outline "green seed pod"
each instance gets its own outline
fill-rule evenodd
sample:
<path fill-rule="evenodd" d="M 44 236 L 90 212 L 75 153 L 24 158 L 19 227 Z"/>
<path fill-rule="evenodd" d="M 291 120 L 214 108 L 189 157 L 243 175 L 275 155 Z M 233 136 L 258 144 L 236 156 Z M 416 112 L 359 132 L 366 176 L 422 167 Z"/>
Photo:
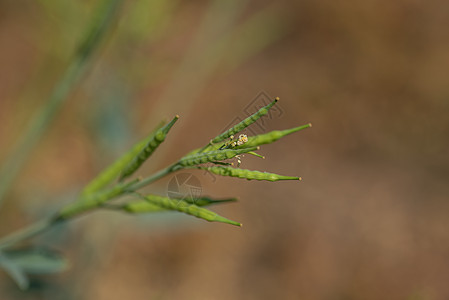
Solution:
<path fill-rule="evenodd" d="M 126 183 L 120 183 L 109 189 L 84 196 L 81 196 L 79 200 L 63 208 L 58 214 L 57 219 L 68 219 L 83 212 L 99 206 L 110 200 L 126 193 L 128 188 L 140 180 L 136 179 Z"/>
<path fill-rule="evenodd" d="M 166 197 L 159 196 L 153 195 L 142 196 L 143 200 L 144 199 L 150 203 L 161 207 L 170 210 L 175 210 L 181 212 L 206 220 L 210 222 L 220 222 L 238 226 L 241 226 L 241 224 L 218 215 L 217 213 L 211 211 L 204 208 L 198 207 L 197 205 L 191 204 L 183 200 L 173 199 Z"/>
<path fill-rule="evenodd" d="M 241 149 L 251 147 L 260 146 L 260 145 L 272 143 L 285 136 L 301 130 L 304 129 L 311 127 L 312 126 L 309 122 L 309 124 L 303 125 L 298 127 L 285 130 L 278 130 L 269 132 L 269 133 L 257 135 L 256 136 L 248 137 L 248 141 L 244 144 L 240 146 L 237 146 L 236 149 Z"/>
<path fill-rule="evenodd" d="M 142 201 L 138 201 L 127 203 L 119 208 L 129 213 L 137 214 L 140 213 L 158 212 L 162 211 L 166 211 L 167 209 L 157 205 L 144 200 Z"/>
<path fill-rule="evenodd" d="M 214 138 L 211 142 L 212 144 L 220 142 L 241 131 L 258 120 L 258 119 L 267 114 L 270 108 L 279 100 L 278 96 L 275 100 L 255 113 L 229 129 L 223 133 Z"/>
<path fill-rule="evenodd" d="M 123 155 L 103 171 L 92 180 L 83 190 L 81 195 L 84 196 L 91 194 L 100 190 L 109 184 L 115 179 L 116 179 L 125 167 L 133 160 L 135 156 L 139 154 L 140 152 L 145 146 L 152 138 L 157 130 L 163 126 L 165 122 L 161 122 L 153 131 L 148 137 L 134 145 L 128 152 Z"/>
<path fill-rule="evenodd" d="M 258 149 L 257 147 L 251 147 L 253 148 L 248 148 L 236 150 L 231 149 L 219 150 L 192 155 L 181 158 L 177 164 L 178 166 L 185 167 L 211 162 L 221 161 L 235 157 L 237 155 L 249 152 Z"/>
<path fill-rule="evenodd" d="M 166 136 L 174 124 L 179 118 L 179 116 L 175 116 L 175 117 L 172 121 L 162 128 L 156 131 L 156 132 L 148 142 L 146 145 L 134 158 L 124 169 L 120 178 L 120 181 L 133 174 L 152 154 L 157 148 L 165 139 Z"/>
<path fill-rule="evenodd" d="M 284 176 L 272 173 L 263 172 L 244 169 L 233 168 L 231 167 L 213 166 L 211 167 L 196 167 L 199 169 L 206 170 L 212 173 L 217 175 L 234 177 L 243 178 L 250 180 L 265 180 L 269 181 L 290 180 L 301 180 L 301 178 L 299 177 Z"/>
<path fill-rule="evenodd" d="M 265 159 L 265 157 L 261 155 L 251 151 L 247 153 L 249 154 L 260 158 Z"/>
<path fill-rule="evenodd" d="M 166 211 L 167 209 L 147 201 L 137 201 L 131 202 L 126 204 L 120 207 L 125 211 L 131 213 L 146 213 L 153 212 Z M 194 204 L 201 207 L 210 205 L 215 204 L 220 204 L 222 203 L 236 201 L 236 198 L 224 199 L 212 199 L 208 197 L 202 197 L 200 198 L 187 198 L 183 199 L 186 203 Z M 180 199 L 174 199 L 178 201 Z"/>
<path fill-rule="evenodd" d="M 228 202 L 234 202 L 238 200 L 235 198 L 215 199 L 213 199 L 209 197 L 203 196 L 205 197 L 195 198 L 184 198 L 183 200 L 189 203 L 194 204 L 198 206 L 206 206 L 216 204 L 220 204 Z"/>

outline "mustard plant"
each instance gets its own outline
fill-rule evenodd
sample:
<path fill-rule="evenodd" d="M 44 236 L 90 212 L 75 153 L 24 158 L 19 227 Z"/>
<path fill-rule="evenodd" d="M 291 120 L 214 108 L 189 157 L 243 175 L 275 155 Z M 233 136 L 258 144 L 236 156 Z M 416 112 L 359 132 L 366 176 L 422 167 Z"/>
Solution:
<path fill-rule="evenodd" d="M 206 207 L 235 201 L 237 199 L 214 199 L 207 197 L 189 197 L 181 199 L 141 192 L 143 188 L 170 174 L 182 170 L 200 169 L 216 175 L 233 177 L 250 180 L 278 181 L 283 180 L 301 180 L 300 177 L 283 175 L 239 168 L 241 154 L 247 154 L 264 157 L 257 153 L 261 145 L 272 143 L 289 134 L 311 127 L 311 123 L 285 130 L 278 130 L 249 137 L 241 132 L 267 114 L 278 101 L 277 97 L 273 101 L 239 123 L 213 138 L 203 146 L 189 152 L 161 170 L 145 177 L 133 177 L 140 168 L 169 136 L 171 128 L 176 124 L 180 116 L 175 116 L 169 123 L 161 122 L 144 138 L 133 146 L 124 154 L 108 166 L 94 178 L 82 189 L 74 202 L 64 206 L 54 214 L 27 227 L 12 233 L 0 239 L 0 268 L 4 269 L 17 283 L 21 288 L 26 289 L 29 285 L 27 274 L 41 274 L 59 272 L 66 269 L 68 264 L 62 255 L 48 248 L 17 248 L 20 243 L 44 232 L 59 224 L 70 221 L 83 214 L 104 210 L 108 210 L 135 215 L 168 211 L 183 213 L 210 222 L 219 222 L 241 227 L 241 223 L 219 215 Z M 25 135 L 24 143 L 18 145 L 17 150 L 0 172 L 0 199 L 18 172 L 18 168 L 13 168 L 10 176 L 6 176 L 12 162 L 20 167 L 37 139 L 43 132 L 69 92 L 78 81 L 87 68 L 87 63 L 109 24 L 121 1 L 117 0 L 105 0 L 105 5 L 100 9 L 93 26 L 89 30 L 75 57 L 74 61 L 68 68 L 66 74 L 56 88 L 42 112 L 36 116 L 36 120 Z M 236 167 L 232 163 L 236 159 L 238 163 Z"/>
<path fill-rule="evenodd" d="M 227 176 L 251 180 L 277 181 L 282 180 L 301 180 L 300 177 L 282 175 L 234 167 L 230 160 L 244 153 L 253 153 L 259 156 L 255 151 L 259 149 L 259 145 L 273 143 L 284 136 L 312 126 L 308 124 L 281 131 L 274 131 L 259 135 L 248 137 L 242 133 L 236 141 L 233 135 L 239 133 L 265 114 L 280 99 L 276 98 L 273 102 L 238 124 L 219 135 L 203 147 L 192 151 L 165 168 L 145 178 L 139 178 L 129 179 L 151 155 L 166 138 L 179 116 L 175 116 L 172 121 L 165 125 L 161 123 L 145 138 L 137 143 L 126 153 L 115 161 L 90 182 L 86 186 L 81 192 L 77 200 L 61 209 L 54 215 L 27 228 L 0 239 L 0 264 L 17 278 L 17 270 L 25 270 L 20 265 L 24 258 L 8 250 L 20 242 L 41 233 L 57 224 L 71 220 L 82 214 L 105 209 L 134 214 L 151 213 L 166 211 L 175 211 L 187 214 L 211 222 L 219 222 L 238 226 L 242 224 L 226 218 L 204 207 L 209 205 L 230 202 L 236 199 L 213 199 L 206 197 L 179 199 L 153 194 L 143 194 L 140 190 L 161 178 L 180 170 L 187 169 L 198 169 L 207 171 L 220 176 Z M 46 265 L 59 266 L 63 269 L 67 266 L 60 257 L 54 254 L 42 256 L 31 250 L 30 255 L 38 256 L 40 260 L 46 261 Z M 125 196 L 124 203 L 117 204 L 115 201 Z M 15 263 L 16 269 L 12 268 Z"/>

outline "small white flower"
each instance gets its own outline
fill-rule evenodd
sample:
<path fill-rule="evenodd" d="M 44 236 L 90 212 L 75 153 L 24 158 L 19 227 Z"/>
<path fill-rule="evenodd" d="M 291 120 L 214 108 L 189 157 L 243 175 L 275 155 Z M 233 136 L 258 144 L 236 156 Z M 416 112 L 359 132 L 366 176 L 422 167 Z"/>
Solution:
<path fill-rule="evenodd" d="M 248 141 L 247 135 L 243 134 L 242 134 L 240 135 L 239 136 L 239 137 L 237 141 L 237 145 L 242 145 Z"/>

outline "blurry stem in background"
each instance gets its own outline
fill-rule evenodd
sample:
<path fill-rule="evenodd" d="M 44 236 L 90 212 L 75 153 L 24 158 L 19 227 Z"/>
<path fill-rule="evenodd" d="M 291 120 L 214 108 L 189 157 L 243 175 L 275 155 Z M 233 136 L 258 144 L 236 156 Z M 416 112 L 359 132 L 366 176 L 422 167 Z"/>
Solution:
<path fill-rule="evenodd" d="M 226 56 L 220 67 L 220 71 L 225 73 L 230 72 L 251 57 L 283 37 L 288 33 L 290 27 L 289 27 L 286 19 L 281 17 L 282 14 L 277 7 L 276 4 L 271 4 L 255 12 L 244 22 L 235 29 L 232 35 L 227 42 L 227 45 L 232 45 L 232 49 L 228 49 L 231 55 Z"/>
<path fill-rule="evenodd" d="M 286 31 L 285 21 L 280 17 L 274 5 L 267 6 L 253 13 L 240 24 L 236 22 L 247 7 L 248 1 L 224 1 L 216 0 L 211 2 L 205 14 L 198 30 L 184 57 L 183 61 L 175 72 L 171 81 L 160 98 L 155 104 L 153 111 L 159 114 L 168 112 L 170 107 L 176 105 L 177 109 L 182 110 L 184 116 L 188 117 L 194 106 L 194 100 L 202 91 L 213 74 L 218 70 L 224 73 L 231 71 L 247 59 L 283 36 Z M 174 139 L 165 142 L 169 148 Z M 153 115 L 147 118 L 151 120 L 158 116 Z"/>
<path fill-rule="evenodd" d="M 55 87 L 47 102 L 31 121 L 28 128 L 13 148 L 10 155 L 6 158 L 1 167 L 0 172 L 0 207 L 5 195 L 13 182 L 16 178 L 29 157 L 31 152 L 46 130 L 68 96 L 85 73 L 89 66 L 88 62 L 104 37 L 107 30 L 112 23 L 122 0 L 105 0 L 95 14 L 92 23 L 84 35 L 85 36 L 68 67 Z"/>
<path fill-rule="evenodd" d="M 213 72 L 224 55 L 224 45 L 223 40 L 227 40 L 236 25 L 236 21 L 246 7 L 248 2 L 247 0 L 229 0 L 227 1 L 215 0 L 210 2 L 208 9 L 206 10 L 196 33 L 186 51 L 182 61 L 175 71 L 171 80 L 152 110 L 154 115 L 148 117 L 149 120 L 156 119 L 156 114 L 165 113 L 176 103 L 177 110 L 183 111 L 183 115 L 187 114 L 193 107 L 195 98 L 204 87 Z"/>

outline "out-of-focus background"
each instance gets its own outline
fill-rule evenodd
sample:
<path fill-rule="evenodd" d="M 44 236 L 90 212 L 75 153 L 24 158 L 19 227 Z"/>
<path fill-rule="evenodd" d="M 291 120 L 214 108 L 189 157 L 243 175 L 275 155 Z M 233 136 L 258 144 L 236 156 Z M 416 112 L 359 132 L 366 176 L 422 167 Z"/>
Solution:
<path fill-rule="evenodd" d="M 311 122 L 314 126 L 260 149 L 266 160 L 244 157 L 241 167 L 303 177 L 303 182 L 259 182 L 215 177 L 196 171 L 204 195 L 240 198 L 237 203 L 211 208 L 220 214 L 243 223 L 243 228 L 206 222 L 179 214 L 163 214 L 134 217 L 108 212 L 91 214 L 45 234 L 32 243 L 49 245 L 63 252 L 72 261 L 70 270 L 60 275 L 36 276 L 30 290 L 22 293 L 4 272 L 0 272 L 0 299 L 393 299 L 447 299 L 449 295 L 449 34 L 449 3 L 445 1 L 388 1 L 384 0 L 348 1 L 189 1 L 141 0 L 124 2 L 119 21 L 111 29 L 92 66 L 40 142 L 0 208 L 0 236 L 47 216 L 73 199 L 85 183 L 162 120 L 178 114 L 182 116 L 162 146 L 139 173 L 145 176 L 203 144 L 246 113 L 262 91 L 271 97 L 280 96 L 279 109 L 257 129 L 263 131 L 289 128 Z M 15 142 L 65 70 L 98 1 L 1 1 L 0 6 L 0 161 L 5 161 Z M 169 177 L 152 186 L 152 191 L 165 194 Z"/>

